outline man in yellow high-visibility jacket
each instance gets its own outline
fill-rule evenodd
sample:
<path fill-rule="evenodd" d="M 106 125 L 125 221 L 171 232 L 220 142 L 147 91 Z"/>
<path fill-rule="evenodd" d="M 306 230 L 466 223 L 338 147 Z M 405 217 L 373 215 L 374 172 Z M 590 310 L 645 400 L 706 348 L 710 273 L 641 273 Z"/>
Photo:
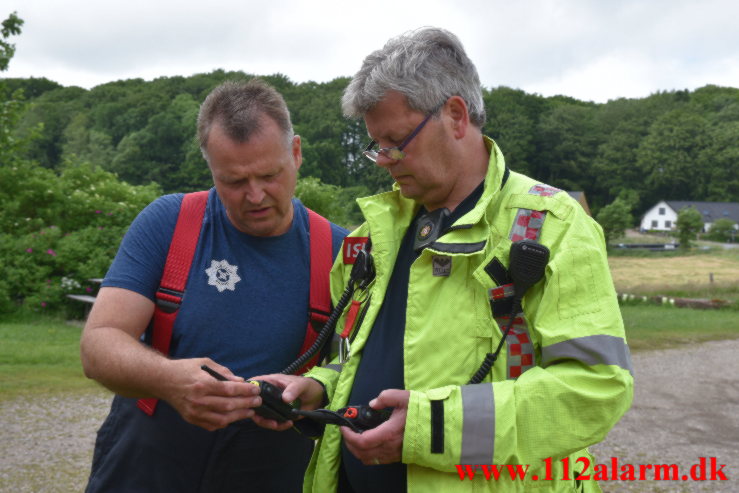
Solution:
<path fill-rule="evenodd" d="M 631 365 L 622 322 L 606 259 L 602 230 L 568 194 L 507 169 L 500 149 L 480 131 L 485 119 L 478 74 L 455 35 L 441 29 L 425 28 L 390 40 L 384 48 L 369 55 L 345 91 L 343 106 L 347 116 L 364 118 L 371 141 L 364 154 L 390 173 L 396 183 L 393 191 L 359 200 L 366 222 L 345 240 L 345 252 L 331 271 L 334 302 L 343 291 L 359 246 L 371 252 L 377 275 L 365 289 L 357 290 L 337 329 L 342 349 L 340 357 L 302 377 L 272 376 L 267 378 L 284 387 L 284 401 L 301 398 L 304 408 L 315 408 L 327 400 L 329 409 L 369 403 L 374 409 L 394 408 L 388 421 L 359 435 L 346 427 L 328 426 L 318 444 L 304 482 L 306 492 L 412 491 L 600 491 L 592 479 L 594 462 L 585 448 L 601 440 L 630 406 L 633 390 Z M 488 353 L 493 353 L 504 335 L 511 306 L 510 252 L 513 244 L 528 237 L 551 251 L 541 279 L 525 293 L 522 316 L 516 317 L 497 361 L 478 383 L 469 383 Z M 520 466 L 514 480 L 505 468 L 498 479 L 485 477 L 493 465 Z M 288 427 L 255 417 L 259 424 L 278 429 Z"/>

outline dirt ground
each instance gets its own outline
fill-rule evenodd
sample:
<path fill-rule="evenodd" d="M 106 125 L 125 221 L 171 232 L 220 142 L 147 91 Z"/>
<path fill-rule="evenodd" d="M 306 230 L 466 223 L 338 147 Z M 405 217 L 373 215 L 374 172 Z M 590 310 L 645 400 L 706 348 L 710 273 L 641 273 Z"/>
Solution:
<path fill-rule="evenodd" d="M 739 492 L 739 348 L 739 340 L 715 341 L 688 348 L 641 352 L 633 355 L 635 378 L 635 396 L 633 406 L 602 443 L 590 448 L 599 464 L 610 464 L 615 457 L 620 465 L 678 464 L 680 477 L 704 457 L 725 465 L 722 471 L 730 481 L 605 481 L 600 484 L 605 493 L 632 492 Z M 83 491 L 86 481 L 96 430 L 107 412 L 110 396 L 102 391 L 92 393 L 31 399 L 21 398 L 0 403 L 0 493 L 62 493 Z"/>
<path fill-rule="evenodd" d="M 635 391 L 632 407 L 602 443 L 590 448 L 599 464 L 611 464 L 611 457 L 617 457 L 619 465 L 628 464 L 675 464 L 679 466 L 679 481 L 600 482 L 605 493 L 627 491 L 650 492 L 739 492 L 739 358 L 739 340 L 727 341 L 714 341 L 687 348 L 639 352 L 633 356 Z M 717 465 L 724 464 L 723 472 L 729 481 L 683 481 L 682 476 L 690 473 L 691 466 L 699 463 L 701 457 L 705 457 L 709 466 L 711 458 L 715 458 Z"/>

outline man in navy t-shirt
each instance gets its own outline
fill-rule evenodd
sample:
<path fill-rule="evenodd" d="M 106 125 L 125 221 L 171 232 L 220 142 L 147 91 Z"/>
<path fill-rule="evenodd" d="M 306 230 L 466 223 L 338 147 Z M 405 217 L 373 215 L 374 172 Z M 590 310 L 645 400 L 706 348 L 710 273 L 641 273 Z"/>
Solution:
<path fill-rule="evenodd" d="M 284 99 L 268 85 L 254 81 L 247 83 L 227 83 L 215 89 L 204 102 L 198 118 L 198 137 L 216 186 L 208 194 L 207 205 L 182 304 L 175 322 L 168 358 L 142 343 L 154 311 L 155 299 L 183 195 L 164 195 L 144 209 L 132 224 L 106 277 L 81 337 L 81 355 L 85 373 L 116 393 L 110 413 L 98 434 L 87 492 L 146 491 L 299 491 L 312 448 L 312 441 L 295 432 L 279 433 L 257 427 L 249 420 L 260 401 L 257 387 L 245 382 L 243 377 L 279 372 L 296 358 L 304 340 L 308 317 L 310 278 L 309 218 L 305 208 L 293 195 L 302 158 L 299 136 L 294 135 Z M 152 417 L 137 409 L 136 398 L 161 399 Z M 334 257 L 347 231 L 331 224 Z M 220 382 L 200 369 L 204 363 L 228 378 Z"/>

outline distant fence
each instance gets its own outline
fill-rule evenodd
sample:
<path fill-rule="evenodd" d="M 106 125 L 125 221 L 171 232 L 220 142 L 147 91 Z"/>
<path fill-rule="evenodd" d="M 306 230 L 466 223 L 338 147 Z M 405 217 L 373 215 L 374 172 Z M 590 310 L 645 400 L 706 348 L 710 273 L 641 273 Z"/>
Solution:
<path fill-rule="evenodd" d="M 638 302 L 667 305 L 684 308 L 711 309 L 716 309 L 728 306 L 731 302 L 719 299 L 704 299 L 682 298 L 663 296 L 653 296 L 637 295 L 625 293 L 618 293 L 618 298 L 620 302 Z"/>
<path fill-rule="evenodd" d="M 627 243 L 619 243 L 621 244 L 610 245 L 614 248 L 625 249 L 637 249 L 660 250 L 674 250 L 680 247 L 680 243 Z"/>

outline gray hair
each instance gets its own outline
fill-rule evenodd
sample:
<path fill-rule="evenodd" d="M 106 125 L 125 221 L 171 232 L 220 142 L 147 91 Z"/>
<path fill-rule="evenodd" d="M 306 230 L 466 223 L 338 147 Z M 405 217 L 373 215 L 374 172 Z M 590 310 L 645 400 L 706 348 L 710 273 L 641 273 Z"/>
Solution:
<path fill-rule="evenodd" d="M 200 108 L 197 121 L 197 136 L 202 153 L 207 160 L 207 146 L 210 133 L 214 123 L 219 123 L 230 138 L 238 142 L 246 142 L 251 136 L 259 133 L 262 128 L 262 116 L 271 117 L 286 136 L 286 146 L 289 146 L 294 134 L 289 112 L 284 99 L 280 93 L 263 81 L 258 79 L 253 79 L 247 82 L 241 81 L 226 81 L 214 89 L 206 98 Z"/>
<path fill-rule="evenodd" d="M 481 128 L 485 122 L 485 113 L 480 82 L 476 68 L 467 55 L 460 41 L 454 34 L 441 28 L 425 27 L 390 39 L 383 48 L 372 53 L 366 57 L 361 68 L 347 86 L 342 99 L 343 112 L 347 117 L 360 118 L 381 101 L 389 90 L 397 91 L 406 97 L 410 108 L 426 114 L 430 113 L 451 96 L 461 96 L 467 104 L 471 122 Z"/>

